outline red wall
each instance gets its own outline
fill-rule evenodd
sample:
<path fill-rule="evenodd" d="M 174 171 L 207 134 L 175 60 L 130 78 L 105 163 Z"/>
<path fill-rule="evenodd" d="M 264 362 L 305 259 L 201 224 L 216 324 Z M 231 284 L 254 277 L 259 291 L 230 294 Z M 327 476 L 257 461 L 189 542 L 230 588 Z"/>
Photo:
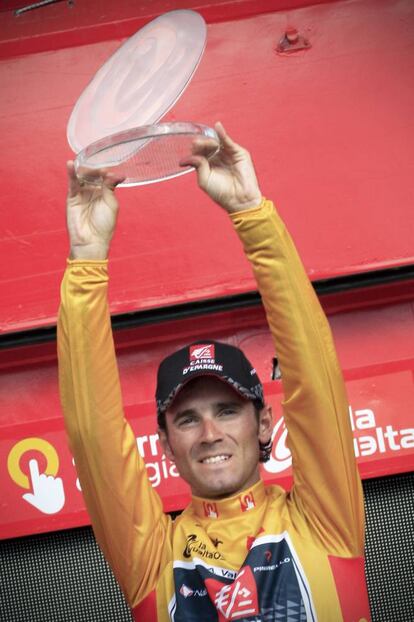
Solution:
<path fill-rule="evenodd" d="M 276 201 L 296 241 L 312 280 L 413 263 L 414 160 L 412 156 L 414 93 L 414 4 L 409 0 L 363 0 L 354 2 L 336 2 L 209 25 L 207 50 L 192 83 L 167 118 L 211 123 L 220 118 L 233 136 L 253 152 L 263 193 Z M 0 61 L 0 115 L 2 198 L 2 222 L 0 244 L 0 332 L 8 332 L 55 323 L 58 302 L 58 288 L 67 250 L 64 216 L 66 186 L 64 162 L 72 155 L 66 141 L 66 124 L 75 101 L 95 71 L 119 45 L 119 39 L 8 59 Z M 122 209 L 112 253 L 111 309 L 115 313 L 244 292 L 255 288 L 249 269 L 225 216 L 198 191 L 194 175 L 138 189 L 119 190 Z M 288 56 L 278 56 L 274 49 L 287 24 L 292 24 L 309 37 L 311 49 Z M 36 19 L 47 12 L 39 8 Z"/>

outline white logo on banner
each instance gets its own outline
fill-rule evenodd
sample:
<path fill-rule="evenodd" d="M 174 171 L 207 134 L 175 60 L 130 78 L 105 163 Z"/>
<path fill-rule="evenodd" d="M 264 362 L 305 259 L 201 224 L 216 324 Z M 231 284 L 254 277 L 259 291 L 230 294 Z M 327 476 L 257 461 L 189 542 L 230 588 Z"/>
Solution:
<path fill-rule="evenodd" d="M 383 454 L 389 452 L 397 452 L 403 449 L 414 449 L 414 428 L 394 429 L 392 425 L 377 426 L 375 414 L 372 409 L 362 409 L 354 410 L 349 405 L 349 414 L 352 432 L 356 434 L 353 439 L 355 458 L 377 454 Z M 272 436 L 273 446 L 270 460 L 263 465 L 266 471 L 273 474 L 282 472 L 291 466 L 292 460 L 290 451 L 286 445 L 287 430 L 282 416 L 274 426 Z M 364 435 L 359 433 L 365 431 Z"/>
<path fill-rule="evenodd" d="M 29 460 L 29 469 L 33 492 L 23 494 L 23 499 L 45 514 L 54 514 L 60 511 L 63 507 L 65 502 L 65 498 L 62 479 L 51 475 L 43 474 L 39 474 L 39 466 L 36 459 Z"/>
<path fill-rule="evenodd" d="M 159 443 L 159 437 L 157 433 L 136 437 L 138 450 L 141 456 L 145 461 L 149 480 L 154 488 L 158 487 L 162 482 L 170 478 L 178 478 L 179 474 L 174 464 L 167 460 Z M 149 457 L 151 461 L 146 462 Z"/>
<path fill-rule="evenodd" d="M 264 469 L 270 473 L 279 473 L 285 470 L 291 466 L 292 462 L 291 452 L 286 445 L 287 430 L 282 416 L 275 425 L 272 434 L 272 438 L 273 446 L 269 462 L 264 463 Z"/>
<path fill-rule="evenodd" d="M 8 471 L 11 478 L 18 486 L 29 491 L 21 495 L 23 499 L 42 513 L 49 514 L 55 514 L 63 508 L 65 503 L 65 494 L 62 479 L 56 476 L 59 469 L 59 456 L 54 446 L 43 438 L 31 437 L 20 440 L 12 447 L 9 453 L 7 463 Z M 28 465 L 29 473 L 23 471 L 21 465 L 21 459 L 25 454 L 35 452 L 42 454 L 46 462 L 45 471 L 40 473 L 38 460 L 34 458 L 29 459 Z"/>
<path fill-rule="evenodd" d="M 377 426 L 374 410 L 368 409 L 354 410 L 349 406 L 349 413 L 352 431 L 358 431 L 358 435 L 354 439 L 354 451 L 356 457 L 373 455 L 378 453 L 382 454 L 390 452 L 397 452 L 403 449 L 412 449 L 414 446 L 414 428 L 396 429 L 390 424 L 383 426 Z M 364 435 L 359 434 L 360 431 L 365 431 Z"/>

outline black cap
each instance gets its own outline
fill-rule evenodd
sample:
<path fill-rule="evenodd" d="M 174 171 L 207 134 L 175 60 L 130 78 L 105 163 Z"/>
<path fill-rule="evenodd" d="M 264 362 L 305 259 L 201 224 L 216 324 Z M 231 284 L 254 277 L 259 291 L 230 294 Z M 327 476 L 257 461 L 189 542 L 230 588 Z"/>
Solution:
<path fill-rule="evenodd" d="M 161 363 L 158 370 L 156 394 L 158 423 L 162 428 L 162 416 L 171 404 L 179 391 L 186 383 L 196 377 L 208 375 L 215 376 L 225 381 L 235 390 L 244 397 L 255 402 L 261 409 L 264 405 L 263 387 L 255 370 L 242 351 L 238 348 L 221 342 L 204 340 L 192 343 L 166 357 Z"/>

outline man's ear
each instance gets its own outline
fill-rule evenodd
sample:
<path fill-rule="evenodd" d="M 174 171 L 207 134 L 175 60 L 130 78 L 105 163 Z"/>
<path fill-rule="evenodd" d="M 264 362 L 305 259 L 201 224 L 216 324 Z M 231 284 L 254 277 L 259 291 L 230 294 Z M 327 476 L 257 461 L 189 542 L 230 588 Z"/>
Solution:
<path fill-rule="evenodd" d="M 260 442 L 264 444 L 268 443 L 271 437 L 273 430 L 273 417 L 272 408 L 270 405 L 266 404 L 261 410 L 259 414 L 259 424 L 258 437 Z"/>
<path fill-rule="evenodd" d="M 162 449 L 169 461 L 174 463 L 175 461 L 174 455 L 169 443 L 168 439 L 168 435 L 166 429 L 162 428 L 158 428 L 158 431 L 159 439 Z"/>

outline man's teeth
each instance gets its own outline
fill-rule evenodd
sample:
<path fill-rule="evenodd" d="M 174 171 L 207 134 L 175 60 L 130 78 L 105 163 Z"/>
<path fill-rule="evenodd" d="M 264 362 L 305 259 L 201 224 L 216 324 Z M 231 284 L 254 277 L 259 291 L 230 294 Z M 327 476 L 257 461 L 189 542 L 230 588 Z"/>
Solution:
<path fill-rule="evenodd" d="M 204 463 L 208 463 L 206 464 L 212 463 L 216 463 L 225 461 L 229 459 L 229 456 L 225 455 L 218 455 L 220 456 L 215 456 L 206 458 L 201 461 Z"/>

